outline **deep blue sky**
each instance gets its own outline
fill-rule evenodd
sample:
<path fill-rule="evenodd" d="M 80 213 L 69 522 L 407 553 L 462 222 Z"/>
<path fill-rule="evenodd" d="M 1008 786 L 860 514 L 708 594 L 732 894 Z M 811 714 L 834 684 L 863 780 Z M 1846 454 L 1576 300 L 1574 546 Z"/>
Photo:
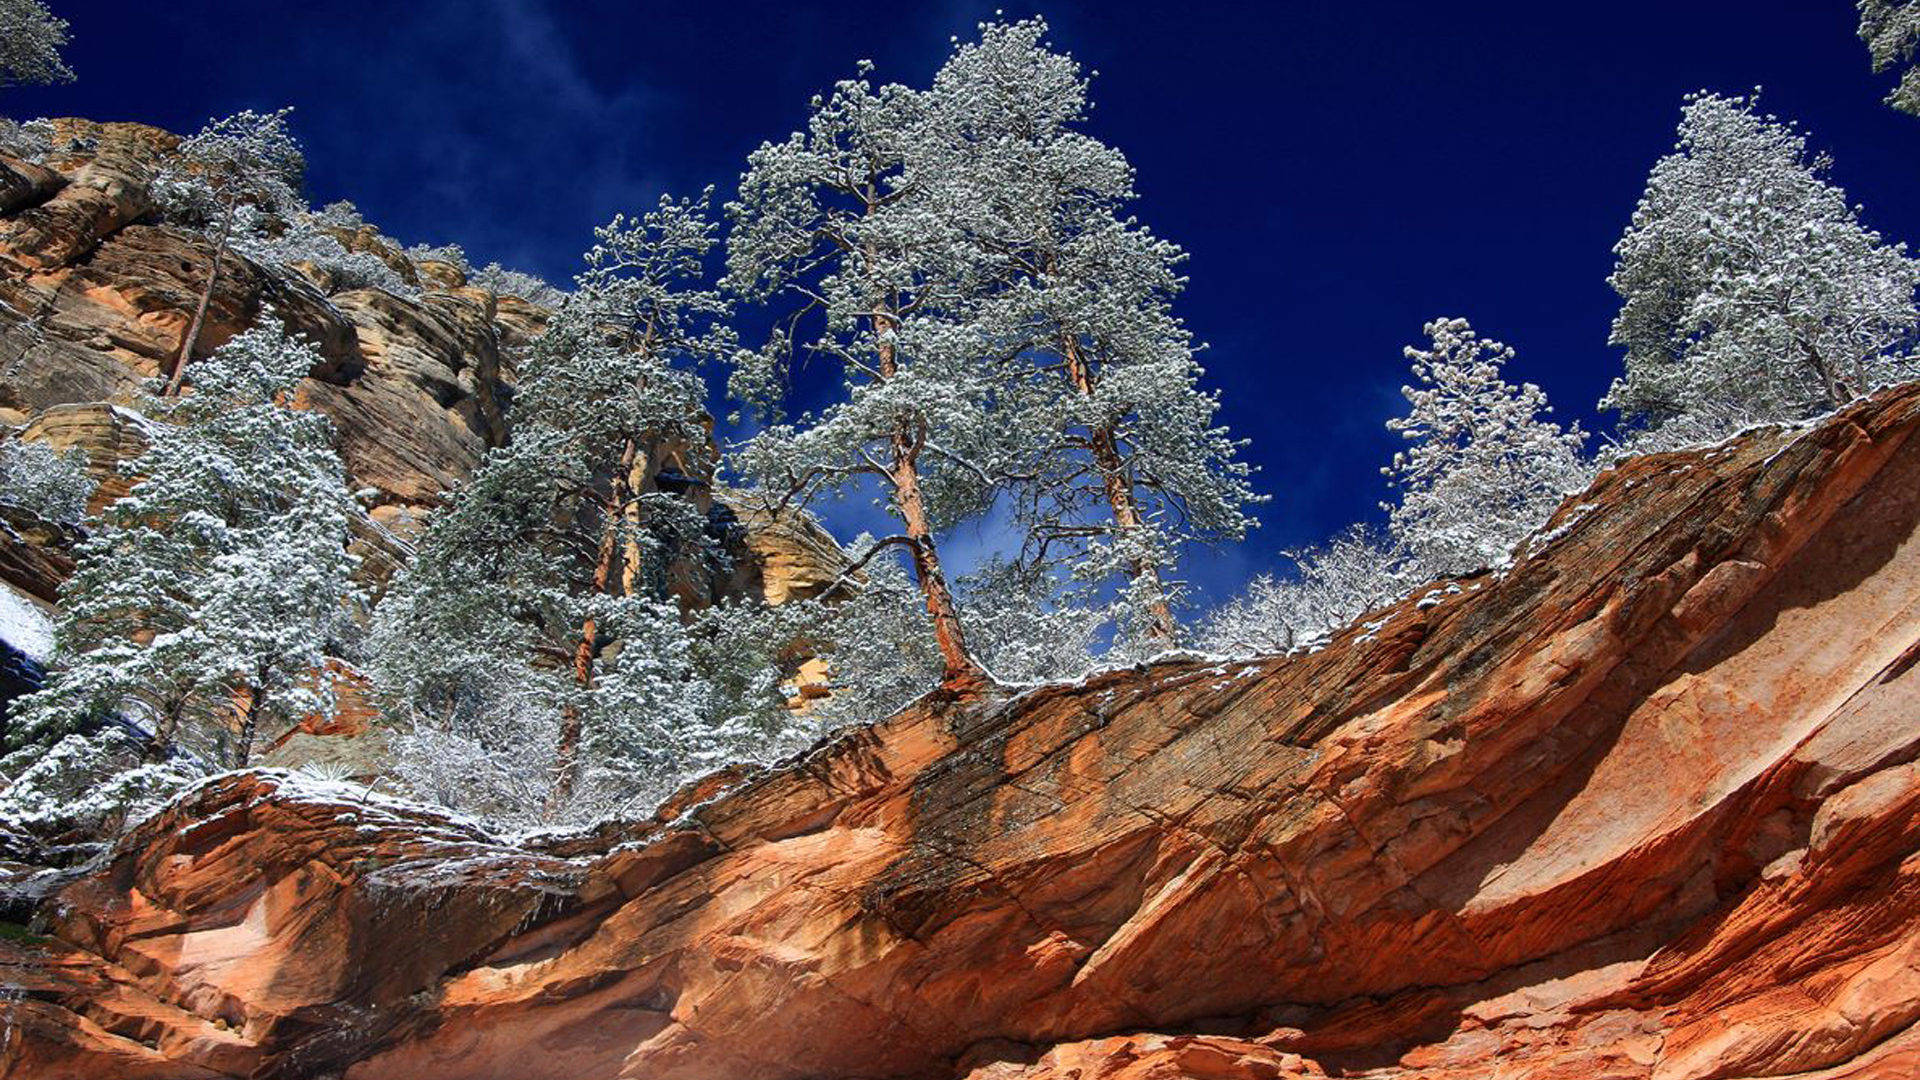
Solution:
<path fill-rule="evenodd" d="M 672 191 L 731 186 L 749 149 L 800 124 L 808 97 L 870 57 L 880 78 L 924 84 L 956 35 L 993 13 L 1048 15 L 1056 42 L 1096 68 L 1094 132 L 1125 150 L 1139 169 L 1142 219 L 1192 252 L 1183 314 L 1202 339 L 1228 424 L 1252 440 L 1267 524 L 1242 550 L 1196 560 L 1193 576 L 1217 596 L 1289 548 L 1371 513 L 1384 493 L 1377 470 L 1395 447 L 1382 422 L 1400 410 L 1401 350 L 1434 315 L 1460 315 L 1520 350 L 1512 372 L 1546 387 L 1562 417 L 1603 424 L 1590 410 L 1619 365 L 1605 338 L 1615 302 L 1603 279 L 1648 167 L 1670 144 L 1682 94 L 1700 87 L 1733 92 L 1764 84 L 1768 108 L 1803 121 L 1870 223 L 1895 238 L 1920 240 L 1920 122 L 1883 107 L 1845 0 L 1616 0 L 1612 4 L 1399 0 L 1251 4 L 1199 3 L 640 3 L 479 0 L 270 4 L 232 0 L 50 0 L 73 25 L 73 86 L 0 92 L 0 113 L 143 120 L 182 131 L 243 107 L 296 106 L 314 204 L 348 197 L 388 232 L 409 241 L 460 242 L 470 254 L 567 280 L 594 224 Z"/>

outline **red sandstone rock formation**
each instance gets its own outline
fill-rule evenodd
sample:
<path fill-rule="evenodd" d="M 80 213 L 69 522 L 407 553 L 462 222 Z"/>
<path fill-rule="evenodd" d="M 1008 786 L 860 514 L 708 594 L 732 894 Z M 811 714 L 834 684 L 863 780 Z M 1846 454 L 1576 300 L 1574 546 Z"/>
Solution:
<path fill-rule="evenodd" d="M 1772 1076 L 1896 1079 L 1920 1073 L 1920 548 L 1920 388 L 1906 388 L 1805 430 L 1760 432 L 1707 451 L 1642 458 L 1608 471 L 1507 572 L 1421 590 L 1309 655 L 1236 663 L 1171 662 L 961 710 L 933 702 L 833 740 L 769 774 L 716 776 L 646 822 L 513 846 L 446 817 L 267 772 L 211 780 L 40 903 L 35 931 L 5 942 L 4 1060 L 14 1077 L 773 1080 L 813 1076 L 987 1080 L 1236 1080 L 1362 1075 L 1383 1080 L 1715 1080 Z"/>
<path fill-rule="evenodd" d="M 172 362 L 213 258 L 210 244 L 193 231 L 153 222 L 150 182 L 177 137 L 143 124 L 55 120 L 57 153 L 44 168 L 0 156 L 0 300 L 16 315 L 0 320 L 0 419 L 16 425 L 54 406 L 125 399 L 140 379 L 158 374 Z M 544 325 L 545 311 L 523 301 L 462 287 L 465 281 L 437 281 L 416 299 L 396 297 L 377 289 L 322 289 L 323 283 L 230 256 L 195 354 L 203 356 L 250 323 L 267 306 L 316 345 L 327 362 L 306 385 L 306 399 L 335 419 L 348 467 L 360 484 L 379 490 L 384 514 L 432 506 L 442 491 L 469 473 L 487 447 L 505 436 L 496 398 L 511 375 L 511 353 Z M 376 235 L 350 237 L 354 245 L 389 257 L 410 281 L 418 270 Z M 39 335 L 23 335 L 19 317 L 40 328 Z"/>

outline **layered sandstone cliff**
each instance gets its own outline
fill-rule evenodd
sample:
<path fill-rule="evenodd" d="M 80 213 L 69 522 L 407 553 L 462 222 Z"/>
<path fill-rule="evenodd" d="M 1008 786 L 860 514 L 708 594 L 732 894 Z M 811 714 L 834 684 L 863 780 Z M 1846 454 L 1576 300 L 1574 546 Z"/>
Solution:
<path fill-rule="evenodd" d="M 1920 1067 L 1920 573 L 1920 388 L 1906 388 L 1804 429 L 1758 432 L 1706 451 L 1641 458 L 1607 471 L 1503 572 L 1429 588 L 1375 613 L 1312 654 L 1230 663 L 1170 662 L 963 707 L 935 701 L 838 737 L 768 773 L 716 776 L 648 821 L 518 845 L 432 812 L 269 772 L 213 779 L 71 877 L 14 873 L 25 928 L 4 941 L 4 1062 L 20 1077 L 644 1078 L 662 1080 L 900 1077 L 982 1080 L 1630 1078 L 1912 1077 Z"/>
<path fill-rule="evenodd" d="M 14 314 L 0 323 L 0 419 L 18 425 L 54 406 L 128 399 L 140 380 L 163 372 L 175 356 L 214 257 L 210 242 L 195 232 L 154 222 L 150 183 L 175 137 L 142 124 L 58 120 L 55 154 L 44 167 L 0 158 L 0 192 L 22 190 L 24 195 L 0 198 L 0 298 Z M 469 474 L 486 448 L 505 437 L 500 401 L 510 381 L 512 351 L 540 329 L 546 312 L 525 301 L 465 287 L 459 278 L 434 284 L 387 243 L 387 255 L 425 288 L 417 298 L 397 297 L 377 289 L 326 290 L 320 280 L 234 258 L 226 260 L 195 355 L 205 355 L 269 308 L 317 345 L 327 364 L 307 381 L 304 394 L 337 422 L 343 456 L 358 483 L 378 491 L 383 518 L 434 505 L 443 490 Z"/>
<path fill-rule="evenodd" d="M 150 185 L 177 137 L 144 124 L 54 120 L 54 152 L 43 165 L 0 156 L 0 421 L 27 438 L 88 452 L 103 502 L 125 491 L 115 465 L 141 449 L 137 426 L 109 406 L 133 400 L 142 381 L 162 373 L 173 362 L 214 258 L 211 243 L 197 232 L 158 222 Z M 268 267 L 228 254 L 194 355 L 205 356 L 268 309 L 316 345 L 325 362 L 302 385 L 302 403 L 326 413 L 335 423 L 341 455 L 356 486 L 374 492 L 363 542 L 376 578 L 392 568 L 401 547 L 447 490 L 470 476 L 486 450 L 507 438 L 515 357 L 542 328 L 551 312 L 527 299 L 473 286 L 453 264 L 410 257 L 374 228 L 340 235 L 347 248 L 373 253 L 419 293 L 404 297 L 376 288 L 342 288 L 316 267 Z M 810 520 L 795 518 L 765 525 L 766 541 L 749 534 L 734 568 L 720 578 L 675 583 L 690 605 L 743 594 L 800 595 L 821 575 L 830 581 L 845 560 Z M 687 488 L 681 477 L 701 475 L 682 446 L 648 447 L 638 490 L 660 489 L 662 476 L 708 511 L 714 495 L 706 483 Z M 58 577 L 22 571 L 4 578 L 25 593 L 51 599 Z"/>
<path fill-rule="evenodd" d="M 40 165 L 0 155 L 0 435 L 85 453 L 94 482 L 93 510 L 125 493 L 130 480 L 119 467 L 147 446 L 141 418 L 130 410 L 144 381 L 170 369 L 214 260 L 213 247 L 199 232 L 166 224 L 156 214 L 151 182 L 178 138 L 144 124 L 54 120 L 53 151 Z M 316 345 L 325 362 L 303 382 L 299 404 L 325 412 L 334 422 L 340 452 L 355 487 L 371 493 L 368 515 L 355 523 L 354 544 L 362 575 L 375 592 L 409 556 L 408 542 L 448 490 L 469 477 L 487 450 L 508 438 L 515 358 L 543 328 L 551 312 L 527 299 L 469 285 L 463 270 L 449 263 L 408 255 L 376 229 L 365 226 L 337 236 L 348 248 L 377 256 L 418 295 L 344 286 L 313 265 L 264 266 L 228 253 L 194 355 L 202 358 L 269 310 Z M 707 514 L 731 559 L 685 561 L 669 584 L 688 608 L 746 595 L 781 601 L 816 593 L 847 565 L 837 546 L 809 517 L 753 515 L 739 498 L 716 492 L 687 446 L 647 446 L 631 481 L 637 491 L 677 491 Z M 354 679 L 345 679 L 343 718 L 269 735 L 266 760 L 280 765 L 320 763 L 366 777 L 381 773 L 384 741 Z M 56 604 L 60 584 L 71 571 L 75 532 L 0 507 L 0 583 L 36 606 Z M 19 687 L 0 686 L 0 708 Z"/>

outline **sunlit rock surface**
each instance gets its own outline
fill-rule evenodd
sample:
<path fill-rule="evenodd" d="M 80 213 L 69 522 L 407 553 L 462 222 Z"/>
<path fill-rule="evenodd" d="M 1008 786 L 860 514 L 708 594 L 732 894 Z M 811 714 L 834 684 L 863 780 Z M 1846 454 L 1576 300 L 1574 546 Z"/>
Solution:
<path fill-rule="evenodd" d="M 22 1077 L 345 1077 L 349 1080 L 888 1077 L 1047 1080 L 1324 1077 L 1539 1080 L 1910 1077 L 1920 1073 L 1920 699 L 1919 388 L 1888 393 L 1808 429 L 1761 431 L 1710 450 L 1641 458 L 1604 473 L 1507 572 L 1419 591 L 1306 655 L 1234 663 L 1170 662 L 964 708 L 933 703 L 846 733 L 781 769 L 711 781 L 650 821 L 513 845 L 457 820 L 279 774 L 240 774 L 207 783 L 38 904 L 36 929 L 5 939 L 5 1061 Z"/>
<path fill-rule="evenodd" d="M 44 178 L 24 197 L 8 200 L 0 183 L 0 298 L 14 313 L 0 323 L 0 417 L 18 424 L 53 406 L 126 399 L 141 379 L 163 373 L 176 355 L 213 259 L 210 243 L 191 231 L 153 223 L 150 182 L 176 137 L 140 124 L 57 120 L 54 155 L 46 169 L 0 158 L 0 172 Z M 487 446 L 505 437 L 497 402 L 511 375 L 502 358 L 540 328 L 543 312 L 511 297 L 494 304 L 483 291 L 437 281 L 415 301 L 371 289 L 327 292 L 298 274 L 275 272 L 230 255 L 224 262 L 195 355 L 205 356 L 268 308 L 316 344 L 326 361 L 304 392 L 336 421 L 348 467 L 360 484 L 379 490 L 381 503 L 431 505 L 443 489 L 469 473 Z"/>

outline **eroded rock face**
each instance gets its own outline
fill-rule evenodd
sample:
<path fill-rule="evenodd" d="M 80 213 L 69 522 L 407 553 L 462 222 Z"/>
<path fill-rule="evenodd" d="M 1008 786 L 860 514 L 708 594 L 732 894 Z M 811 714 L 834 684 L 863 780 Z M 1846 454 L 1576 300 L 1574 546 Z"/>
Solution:
<path fill-rule="evenodd" d="M 5 1051 L 16 1075 L 38 1077 L 713 1078 L 893 1077 L 1019 1080 L 1320 1077 L 1695 1080 L 1773 1076 L 1908 1078 L 1920 1070 L 1920 672 L 1920 387 L 1866 402 L 1811 430 L 1754 434 L 1712 450 L 1639 459 L 1605 473 L 1508 572 L 1423 590 L 1308 655 L 1237 663 L 1171 662 L 967 707 L 933 702 L 839 737 L 772 773 L 712 779 L 657 820 L 515 847 L 438 815 L 310 787 L 283 773 L 216 779 L 125 839 L 110 857 L 40 905 L 44 937 L 7 944 L 3 970 L 16 987 Z"/>
<path fill-rule="evenodd" d="M 122 438 L 110 404 L 131 401 L 141 382 L 170 369 L 212 264 L 214 250 L 197 232 L 154 223 L 151 181 L 178 137 L 142 124 L 55 120 L 54 152 L 45 166 L 0 158 L 0 424 L 24 428 L 24 437 L 88 449 L 103 487 L 94 507 L 126 489 L 114 463 L 138 452 L 140 443 Z M 304 383 L 299 400 L 333 419 L 343 460 L 356 486 L 376 493 L 369 517 L 396 542 L 412 538 L 446 491 L 468 478 L 487 450 L 507 438 L 515 354 L 545 329 L 551 311 L 524 299 L 469 286 L 459 267 L 431 259 L 413 260 L 371 226 L 336 232 L 348 249 L 373 253 L 423 292 L 412 298 L 373 289 L 340 289 L 320 271 L 262 267 L 228 253 L 194 355 L 205 356 L 268 309 L 316 345 L 324 363 Z M 778 601 L 833 579 L 845 564 L 836 547 L 810 519 L 768 522 L 769 541 L 736 543 L 736 566 L 703 577 L 682 575 L 673 588 L 690 607 L 755 592 Z M 687 494 L 706 511 L 712 495 L 682 447 L 648 447 L 639 490 L 660 490 L 665 475 L 702 480 Z M 379 549 L 367 569 L 377 585 L 397 563 L 397 552 Z"/>
<path fill-rule="evenodd" d="M 177 138 L 140 124 L 60 120 L 47 167 L 0 160 L 0 299 L 0 380 L 0 420 L 19 425 L 58 405 L 129 400 L 141 380 L 167 371 L 177 353 L 215 254 L 206 239 L 191 231 L 153 223 L 150 181 Z M 288 271 L 265 268 L 228 253 L 194 355 L 205 356 L 269 308 L 318 347 L 325 364 L 308 379 L 304 397 L 336 422 L 343 457 L 357 484 L 377 490 L 381 506 L 427 509 L 507 434 L 501 404 L 511 383 L 511 352 L 541 330 L 547 312 L 513 298 L 497 299 L 443 273 L 421 278 L 397 251 L 386 252 L 427 288 L 417 300 L 370 289 L 338 290 Z M 360 250 L 375 250 L 385 243 L 375 234 L 350 238 Z"/>

